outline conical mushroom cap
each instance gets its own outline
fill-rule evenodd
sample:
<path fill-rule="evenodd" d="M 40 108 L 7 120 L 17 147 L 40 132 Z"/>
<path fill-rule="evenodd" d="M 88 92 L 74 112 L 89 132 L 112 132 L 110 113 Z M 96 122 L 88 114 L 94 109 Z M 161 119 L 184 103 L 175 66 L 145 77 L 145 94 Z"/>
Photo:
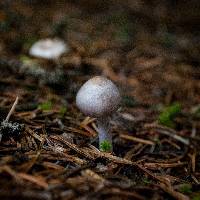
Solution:
<path fill-rule="evenodd" d="M 100 117 L 107 116 L 111 114 L 115 111 L 116 111 L 119 105 L 121 99 L 120 94 L 118 89 L 114 84 L 113 82 L 104 77 L 98 76 L 95 77 L 87 81 L 80 89 L 77 94 L 76 99 L 76 103 L 79 109 L 85 114 L 92 117 Z"/>

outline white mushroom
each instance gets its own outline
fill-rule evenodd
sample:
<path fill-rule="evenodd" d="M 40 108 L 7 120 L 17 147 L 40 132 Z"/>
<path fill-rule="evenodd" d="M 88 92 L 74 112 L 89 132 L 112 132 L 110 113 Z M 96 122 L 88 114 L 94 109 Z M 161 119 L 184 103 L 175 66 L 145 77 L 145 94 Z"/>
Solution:
<path fill-rule="evenodd" d="M 59 58 L 62 54 L 69 51 L 69 47 L 63 41 L 59 39 L 42 39 L 33 44 L 29 51 L 29 53 L 31 56 L 48 59 L 55 59 Z"/>
<path fill-rule="evenodd" d="M 97 76 L 87 81 L 80 89 L 77 94 L 76 99 L 76 103 L 79 109 L 85 114 L 89 116 L 97 118 L 97 122 L 99 135 L 99 144 L 100 150 L 105 150 L 112 151 L 112 137 L 110 133 L 109 135 L 109 120 L 113 112 L 115 112 L 118 108 L 121 99 L 120 94 L 118 89 L 114 84 L 113 82 L 104 77 L 100 76 Z M 110 149 L 105 149 L 101 146 L 104 145 L 110 145 Z"/>

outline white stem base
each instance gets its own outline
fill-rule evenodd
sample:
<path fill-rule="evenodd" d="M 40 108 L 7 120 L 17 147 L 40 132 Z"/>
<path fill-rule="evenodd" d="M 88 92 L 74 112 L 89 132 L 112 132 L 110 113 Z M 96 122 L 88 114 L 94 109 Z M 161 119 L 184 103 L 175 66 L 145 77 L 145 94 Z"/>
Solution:
<path fill-rule="evenodd" d="M 98 133 L 99 131 L 98 135 L 99 133 L 99 148 L 101 151 L 102 147 L 101 149 L 101 144 L 106 141 L 106 142 L 110 144 L 110 150 L 108 151 L 112 151 L 113 150 L 112 145 L 112 136 L 109 132 L 110 128 L 109 123 L 109 118 L 107 117 L 103 118 L 101 118 L 97 119 Z"/>

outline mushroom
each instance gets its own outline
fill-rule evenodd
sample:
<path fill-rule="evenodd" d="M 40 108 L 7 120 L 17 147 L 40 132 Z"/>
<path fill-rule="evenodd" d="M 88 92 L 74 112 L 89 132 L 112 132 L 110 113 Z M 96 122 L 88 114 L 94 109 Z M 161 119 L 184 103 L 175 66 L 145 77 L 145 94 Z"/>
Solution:
<path fill-rule="evenodd" d="M 47 59 L 53 60 L 57 59 L 64 53 L 70 50 L 69 49 L 69 48 L 62 40 L 58 39 L 51 39 L 47 38 L 49 39 L 42 39 L 33 44 L 29 51 L 29 54 L 32 56 Z"/>
<path fill-rule="evenodd" d="M 112 151 L 112 137 L 110 133 L 109 132 L 109 121 L 111 117 L 111 116 L 118 108 L 121 99 L 119 91 L 115 84 L 110 80 L 104 77 L 100 76 L 95 76 L 86 82 L 80 89 L 77 94 L 76 99 L 76 103 L 79 109 L 85 114 L 91 117 L 95 117 L 97 119 L 97 123 L 99 139 L 99 146 L 100 150 L 105 151 Z"/>
<path fill-rule="evenodd" d="M 29 51 L 30 55 L 42 59 L 34 60 L 30 59 L 26 60 L 23 60 L 23 67 L 22 71 L 25 71 L 25 74 L 32 75 L 37 78 L 39 79 L 40 83 L 47 83 L 51 85 L 62 84 L 63 84 L 64 76 L 64 72 L 61 64 L 59 58 L 63 53 L 68 53 L 69 49 L 68 45 L 63 41 L 59 39 L 53 38 L 55 39 L 46 38 L 48 39 L 42 39 L 33 44 Z"/>

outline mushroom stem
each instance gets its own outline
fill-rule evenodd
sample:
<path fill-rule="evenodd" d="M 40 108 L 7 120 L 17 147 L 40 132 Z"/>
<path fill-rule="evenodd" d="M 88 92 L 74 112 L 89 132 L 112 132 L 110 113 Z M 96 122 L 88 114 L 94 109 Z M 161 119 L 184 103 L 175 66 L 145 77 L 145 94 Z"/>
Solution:
<path fill-rule="evenodd" d="M 110 117 L 100 117 L 102 118 L 97 118 L 97 123 L 99 139 L 99 149 L 103 151 L 110 151 L 114 150 L 112 148 L 112 136 L 109 132 L 110 129 L 109 120 Z M 106 145 L 105 149 L 104 149 L 103 145 Z"/>

